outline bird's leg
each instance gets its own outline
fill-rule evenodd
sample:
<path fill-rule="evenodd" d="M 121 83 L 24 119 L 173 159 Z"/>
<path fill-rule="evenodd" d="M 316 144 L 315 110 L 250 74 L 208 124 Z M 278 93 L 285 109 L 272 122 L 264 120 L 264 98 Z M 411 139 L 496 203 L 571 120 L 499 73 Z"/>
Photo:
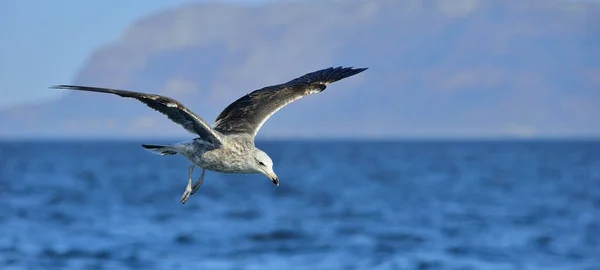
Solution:
<path fill-rule="evenodd" d="M 192 193 L 192 176 L 195 166 L 196 165 L 190 165 L 189 170 L 189 174 L 188 183 L 180 201 L 183 205 L 187 201 Z"/>
<path fill-rule="evenodd" d="M 200 188 L 204 182 L 204 178 L 206 169 L 203 168 L 200 178 L 193 184 L 191 194 L 189 195 L 192 195 L 196 193 Z"/>

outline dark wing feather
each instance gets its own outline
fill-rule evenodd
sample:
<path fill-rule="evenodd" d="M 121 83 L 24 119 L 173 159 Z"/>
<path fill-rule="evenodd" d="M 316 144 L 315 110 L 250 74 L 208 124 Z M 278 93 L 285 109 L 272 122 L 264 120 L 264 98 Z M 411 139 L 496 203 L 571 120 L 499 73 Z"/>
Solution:
<path fill-rule="evenodd" d="M 368 68 L 351 68 L 335 67 L 312 72 L 283 84 L 265 87 L 261 89 L 254 91 L 240 98 L 224 109 L 216 119 L 214 127 L 216 130 L 224 134 L 245 133 L 255 136 L 261 127 L 268 118 L 276 112 L 288 104 L 305 96 L 323 91 L 328 84 L 335 82 L 359 73 Z"/>
<path fill-rule="evenodd" d="M 113 89 L 72 85 L 58 85 L 50 87 L 56 89 L 63 89 L 115 94 L 122 97 L 134 98 L 142 102 L 151 108 L 167 116 L 169 119 L 182 126 L 188 131 L 199 135 L 202 139 L 218 145 L 220 144 L 220 134 L 214 130 L 200 117 L 191 111 L 178 101 L 168 97 L 157 95 L 130 91 Z"/>

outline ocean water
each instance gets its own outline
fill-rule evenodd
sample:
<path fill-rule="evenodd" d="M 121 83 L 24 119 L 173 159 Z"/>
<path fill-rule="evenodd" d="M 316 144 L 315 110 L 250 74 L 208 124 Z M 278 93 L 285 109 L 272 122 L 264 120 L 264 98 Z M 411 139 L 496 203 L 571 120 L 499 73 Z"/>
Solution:
<path fill-rule="evenodd" d="M 236 175 L 208 172 L 204 186 L 184 205 L 178 203 L 187 182 L 187 161 L 182 157 L 153 155 L 140 147 L 140 143 L 158 143 L 148 139 L 144 141 L 26 142 L 0 142 L 0 269 L 402 269 L 600 269 L 600 142 L 409 142 L 262 141 L 257 144 L 273 158 L 282 185 L 278 188 L 262 175 Z"/>

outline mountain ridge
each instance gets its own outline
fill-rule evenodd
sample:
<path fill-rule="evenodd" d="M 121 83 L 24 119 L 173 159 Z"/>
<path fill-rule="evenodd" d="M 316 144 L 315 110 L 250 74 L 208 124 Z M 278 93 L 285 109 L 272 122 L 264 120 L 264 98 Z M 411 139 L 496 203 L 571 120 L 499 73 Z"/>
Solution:
<path fill-rule="evenodd" d="M 86 62 L 73 82 L 56 82 L 56 84 L 79 84 L 123 89 L 167 95 L 180 101 L 211 123 L 221 110 L 240 96 L 265 86 L 281 83 L 319 69 L 336 66 L 369 67 L 368 71 L 329 86 L 327 91 L 295 102 L 275 114 L 262 128 L 259 137 L 270 138 L 345 137 L 598 137 L 600 130 L 593 115 L 600 115 L 600 79 L 600 31 L 593 30 L 593 22 L 600 22 L 600 6 L 596 3 L 552 1 L 498 1 L 461 0 L 449 5 L 442 1 L 330 1 L 308 2 L 286 2 L 255 5 L 217 4 L 192 4 L 173 8 L 141 19 L 128 28 L 119 39 L 98 49 Z M 0 137 L 39 136 L 107 137 L 118 136 L 190 136 L 182 128 L 135 100 L 100 94 L 72 92 L 59 100 L 0 111 Z"/>

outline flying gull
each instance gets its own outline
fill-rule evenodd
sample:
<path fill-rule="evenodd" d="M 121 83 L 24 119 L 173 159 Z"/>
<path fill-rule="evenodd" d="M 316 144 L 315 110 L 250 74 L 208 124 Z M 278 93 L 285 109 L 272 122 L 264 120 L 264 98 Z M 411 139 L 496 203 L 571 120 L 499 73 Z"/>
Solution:
<path fill-rule="evenodd" d="M 50 88 L 86 91 L 104 93 L 111 93 L 123 97 L 136 99 L 144 103 L 149 107 L 165 115 L 171 120 L 180 125 L 186 130 L 199 136 L 192 140 L 166 145 L 156 145 L 142 144 L 144 148 L 154 153 L 162 155 L 173 155 L 180 154 L 186 157 L 192 164 L 189 168 L 188 183 L 180 201 L 183 205 L 188 200 L 190 196 L 197 192 L 203 183 L 206 170 L 227 173 L 259 173 L 269 177 L 275 186 L 279 186 L 279 179 L 273 169 L 273 163 L 270 157 L 263 151 L 255 147 L 254 139 L 260 128 L 270 116 L 287 105 L 305 96 L 321 92 L 326 89 L 326 85 L 362 72 L 368 68 L 336 67 L 331 67 L 306 74 L 283 84 L 268 86 L 250 93 L 238 99 L 225 108 L 217 117 L 212 127 L 203 119 L 176 100 L 165 96 L 123 90 L 73 85 L 57 85 Z M 196 166 L 202 168 L 202 173 L 199 179 L 192 184 L 192 174 Z"/>

